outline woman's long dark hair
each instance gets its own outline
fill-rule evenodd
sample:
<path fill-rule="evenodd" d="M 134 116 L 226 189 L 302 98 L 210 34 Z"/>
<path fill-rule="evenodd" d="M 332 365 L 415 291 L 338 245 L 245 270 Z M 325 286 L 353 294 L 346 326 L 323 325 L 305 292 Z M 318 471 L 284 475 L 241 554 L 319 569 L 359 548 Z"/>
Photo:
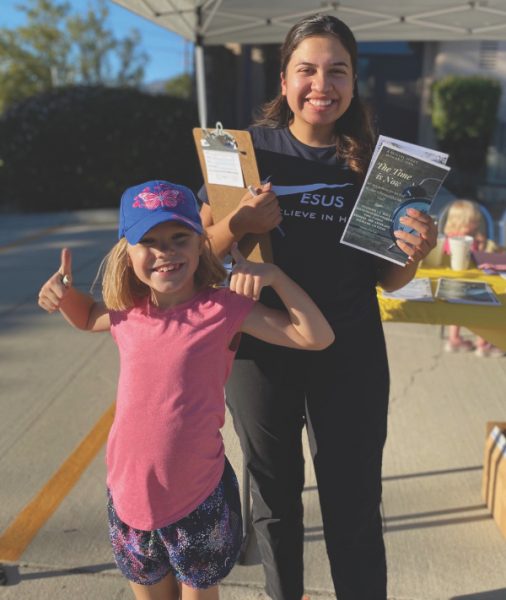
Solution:
<path fill-rule="evenodd" d="M 357 69 L 357 45 L 354 35 L 346 24 L 337 18 L 330 15 L 316 14 L 302 19 L 293 26 L 286 36 L 280 52 L 281 72 L 286 76 L 286 69 L 293 52 L 305 38 L 326 35 L 334 36 L 339 40 L 350 55 L 354 80 L 353 98 L 348 109 L 335 123 L 336 143 L 337 156 L 347 162 L 348 166 L 362 179 L 365 175 L 373 150 L 376 136 L 372 126 L 370 113 L 359 97 L 356 75 Z M 286 127 L 290 124 L 293 114 L 289 107 L 285 96 L 279 93 L 277 97 L 263 105 L 260 116 L 254 124 L 270 127 Z"/>

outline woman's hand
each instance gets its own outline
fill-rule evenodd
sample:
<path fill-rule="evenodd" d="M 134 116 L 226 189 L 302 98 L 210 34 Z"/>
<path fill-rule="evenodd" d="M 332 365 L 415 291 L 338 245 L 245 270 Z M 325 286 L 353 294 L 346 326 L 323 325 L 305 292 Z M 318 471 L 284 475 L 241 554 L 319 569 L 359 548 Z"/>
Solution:
<path fill-rule="evenodd" d="M 241 236 L 250 233 L 256 234 L 267 233 L 279 225 L 282 219 L 279 204 L 277 197 L 271 190 L 271 184 L 267 183 L 260 187 L 255 196 L 248 192 L 241 200 L 238 208 L 230 221 L 230 229 Z"/>
<path fill-rule="evenodd" d="M 430 215 L 413 208 L 408 208 L 406 216 L 400 218 L 400 222 L 407 227 L 413 230 L 413 233 L 408 233 L 408 231 L 398 230 L 394 232 L 397 242 L 398 247 L 408 255 L 408 262 L 418 262 L 427 256 L 430 251 L 436 246 L 438 233 L 436 224 Z"/>
<path fill-rule="evenodd" d="M 230 290 L 236 293 L 253 299 L 258 300 L 263 287 L 272 285 L 275 280 L 276 273 L 280 270 L 275 265 L 268 263 L 256 263 L 246 260 L 238 249 L 237 244 L 234 244 L 231 249 L 231 254 L 235 262 L 230 281 Z"/>
<path fill-rule="evenodd" d="M 64 247 L 61 252 L 61 262 L 59 270 L 43 285 L 39 293 L 38 300 L 38 305 L 49 313 L 52 313 L 58 310 L 62 301 L 71 288 L 72 282 L 72 272 L 71 265 L 72 259 L 70 250 Z"/>

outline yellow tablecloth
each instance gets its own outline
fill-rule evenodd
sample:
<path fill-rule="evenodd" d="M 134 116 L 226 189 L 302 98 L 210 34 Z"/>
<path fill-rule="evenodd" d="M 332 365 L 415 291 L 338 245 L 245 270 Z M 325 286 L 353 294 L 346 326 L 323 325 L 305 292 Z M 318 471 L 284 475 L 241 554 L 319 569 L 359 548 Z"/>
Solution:
<path fill-rule="evenodd" d="M 476 280 L 488 283 L 494 290 L 502 306 L 488 306 L 450 303 L 436 299 L 434 302 L 424 302 L 397 300 L 383 297 L 381 288 L 378 288 L 378 296 L 382 320 L 415 323 L 440 324 L 454 324 L 464 326 L 502 349 L 506 351 L 506 280 L 498 275 L 486 275 L 478 269 L 474 268 L 459 272 L 452 270 L 446 266 L 436 269 L 432 269 L 420 267 L 415 276 L 419 278 L 429 277 L 434 295 L 438 278 L 442 277 L 459 279 Z"/>

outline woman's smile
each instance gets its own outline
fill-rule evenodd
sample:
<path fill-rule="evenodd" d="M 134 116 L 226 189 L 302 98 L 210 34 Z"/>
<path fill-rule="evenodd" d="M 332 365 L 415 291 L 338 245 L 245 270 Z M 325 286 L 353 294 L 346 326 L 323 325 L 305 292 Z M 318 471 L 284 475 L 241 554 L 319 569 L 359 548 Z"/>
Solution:
<path fill-rule="evenodd" d="M 330 108 L 337 101 L 331 99 L 313 98 L 306 98 L 306 102 L 311 105 L 312 108 L 317 111 L 320 112 L 324 111 Z"/>

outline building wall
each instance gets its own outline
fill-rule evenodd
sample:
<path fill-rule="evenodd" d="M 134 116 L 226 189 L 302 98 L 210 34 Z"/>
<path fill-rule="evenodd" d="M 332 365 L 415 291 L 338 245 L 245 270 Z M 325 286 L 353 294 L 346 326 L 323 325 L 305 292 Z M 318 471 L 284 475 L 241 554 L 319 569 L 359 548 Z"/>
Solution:
<path fill-rule="evenodd" d="M 358 82 L 361 98 L 370 104 L 376 116 L 376 124 L 379 133 L 411 142 L 417 143 L 419 135 L 419 121 L 418 116 L 420 101 L 423 49 L 423 43 L 392 42 L 362 43 L 358 47 L 359 52 L 358 63 Z"/>

